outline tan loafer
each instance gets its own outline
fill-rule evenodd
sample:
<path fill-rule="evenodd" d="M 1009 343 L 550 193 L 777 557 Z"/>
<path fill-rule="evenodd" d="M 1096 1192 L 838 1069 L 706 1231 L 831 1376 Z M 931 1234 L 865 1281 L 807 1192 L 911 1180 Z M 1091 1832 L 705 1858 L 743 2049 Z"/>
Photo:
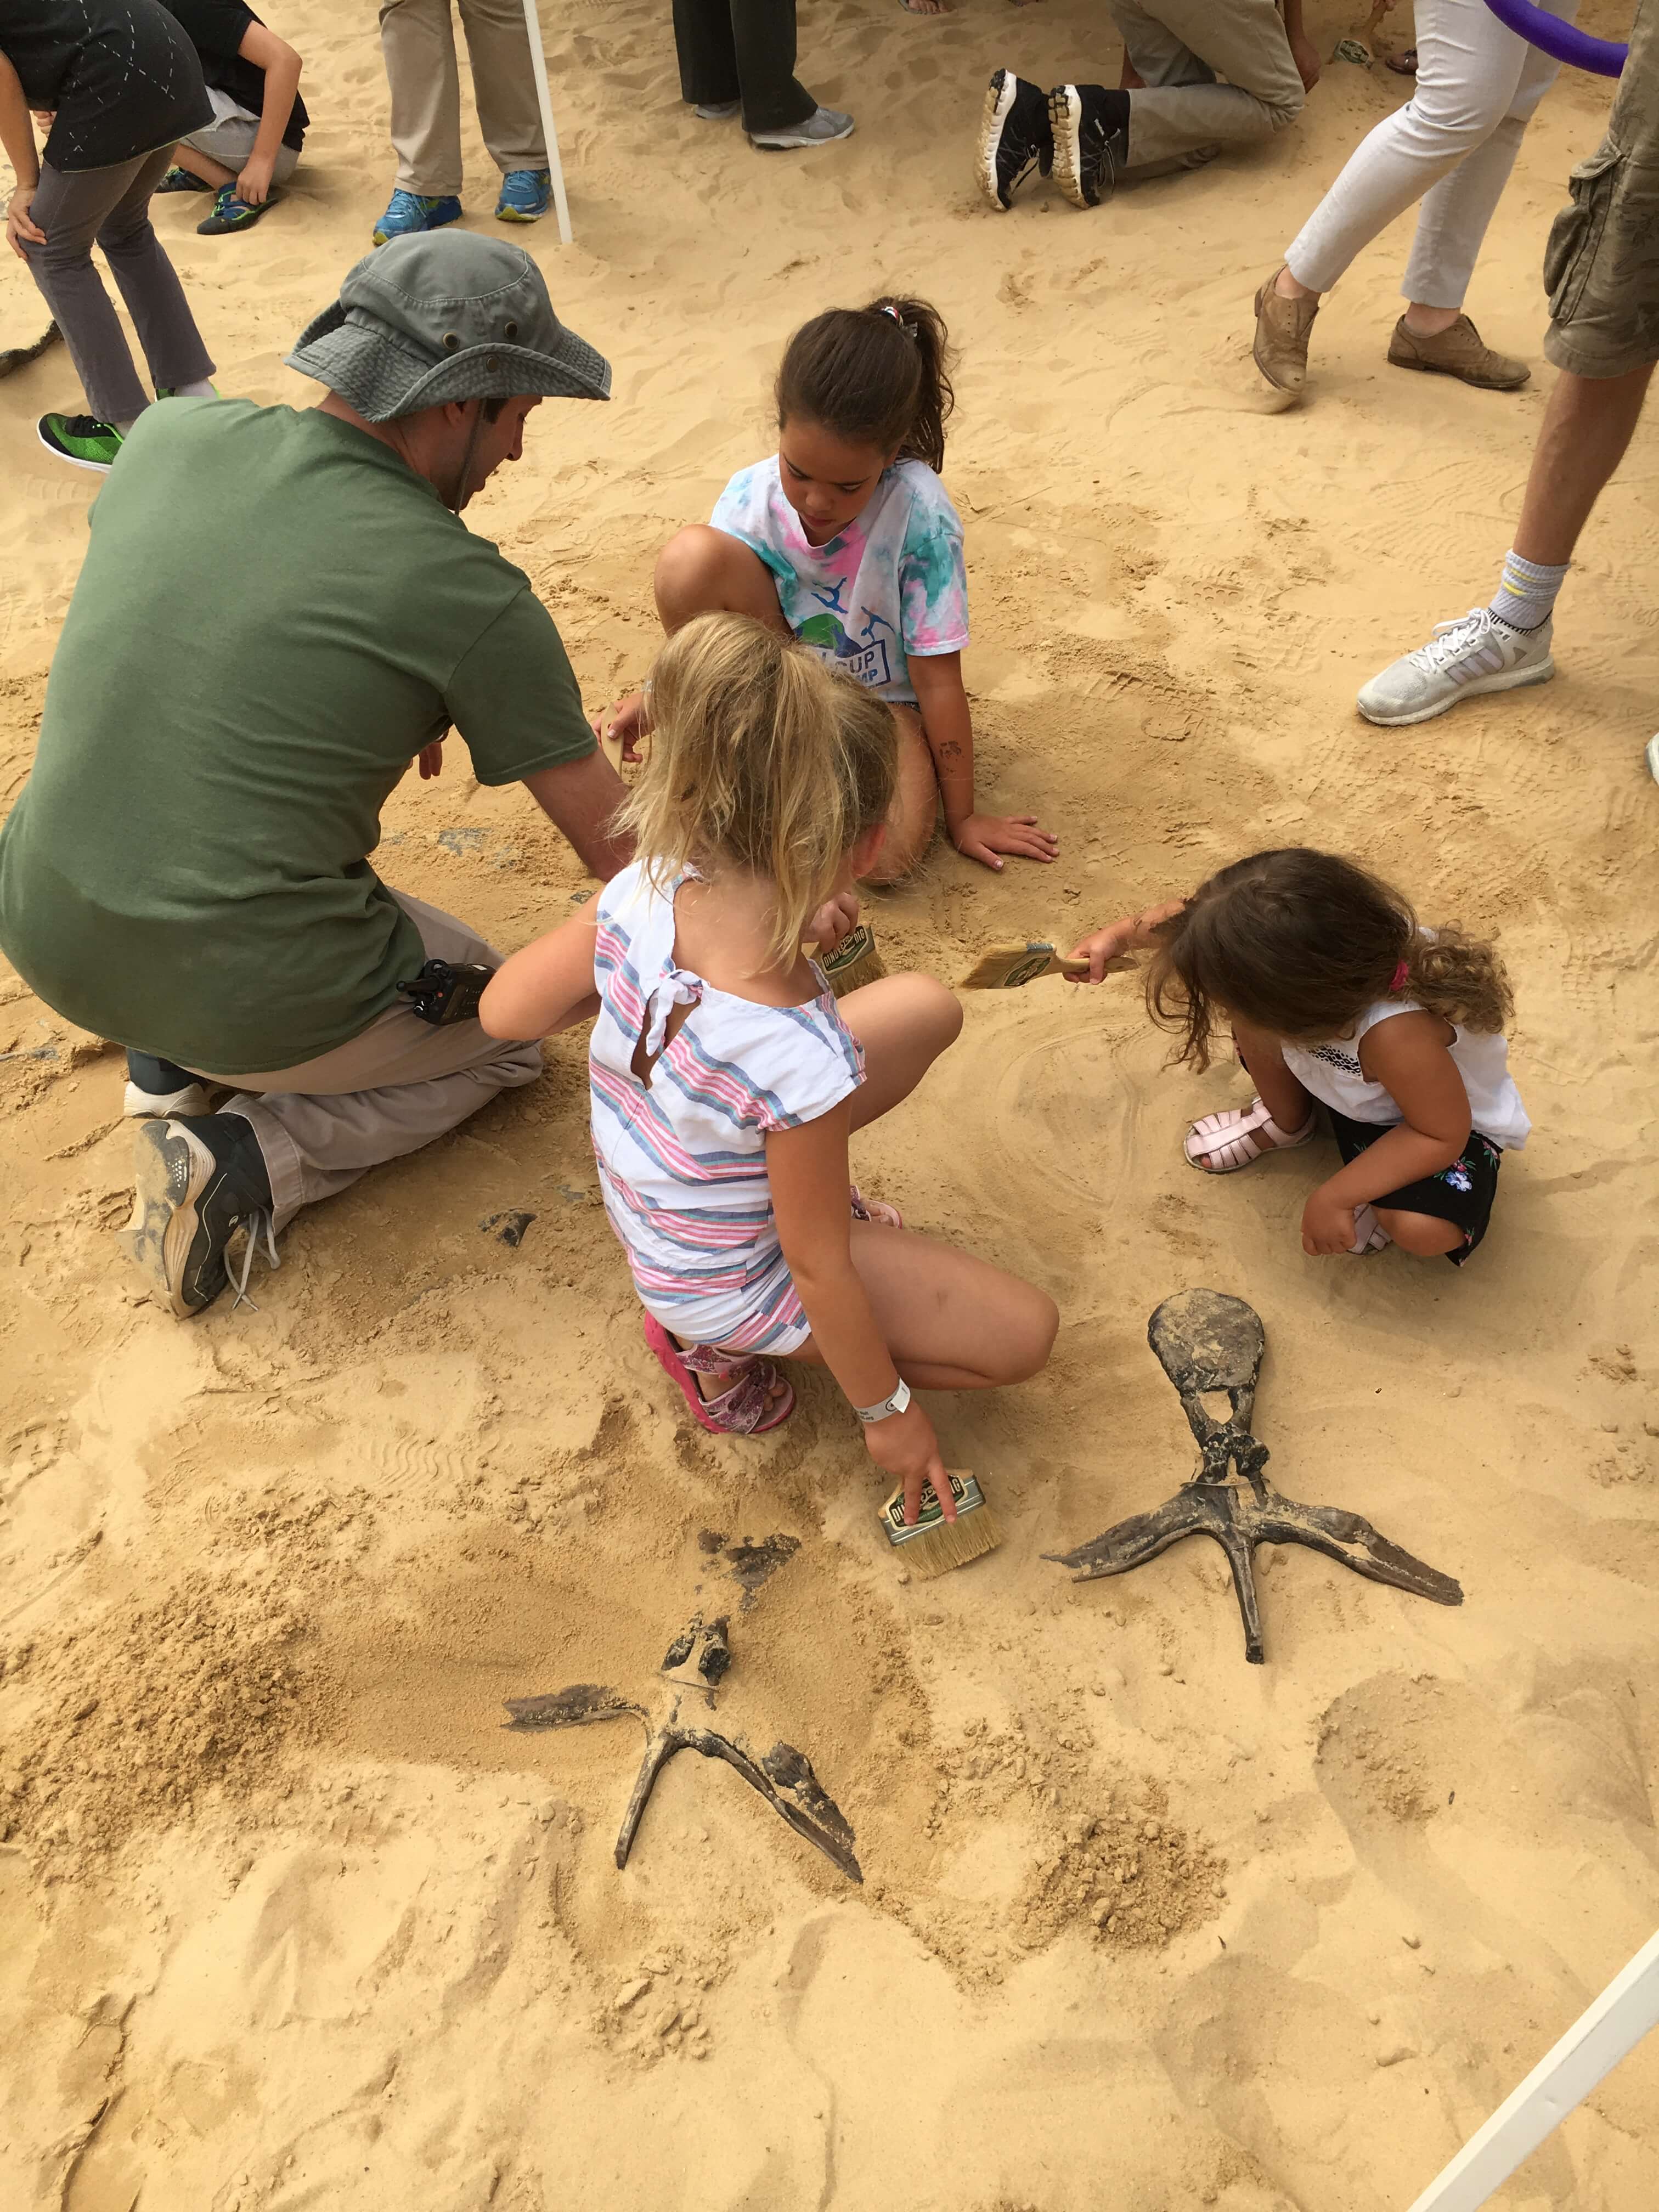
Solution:
<path fill-rule="evenodd" d="M 1388 349 L 1388 361 L 1393 365 L 1421 371 L 1451 375 L 1477 388 L 1507 391 L 1519 389 L 1530 380 L 1530 368 L 1522 362 L 1504 356 L 1486 345 L 1468 316 L 1460 314 L 1456 321 L 1438 335 L 1430 337 L 1411 331 L 1403 317 L 1396 325 Z"/>
<path fill-rule="evenodd" d="M 1299 397 L 1305 386 L 1310 333 L 1320 304 L 1316 298 L 1293 300 L 1280 295 L 1275 289 L 1278 270 L 1255 295 L 1256 325 L 1252 350 L 1256 367 L 1269 383 L 1279 390 Z"/>

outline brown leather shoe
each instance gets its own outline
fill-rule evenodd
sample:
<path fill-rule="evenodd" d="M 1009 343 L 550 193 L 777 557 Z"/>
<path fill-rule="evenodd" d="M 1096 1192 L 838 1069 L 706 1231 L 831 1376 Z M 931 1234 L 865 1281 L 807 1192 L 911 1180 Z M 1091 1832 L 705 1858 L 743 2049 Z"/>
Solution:
<path fill-rule="evenodd" d="M 1256 366 L 1266 380 L 1280 391 L 1299 397 L 1305 386 L 1310 333 L 1320 304 L 1317 299 L 1291 300 L 1277 294 L 1277 270 L 1255 295 L 1256 325 L 1252 351 Z"/>
<path fill-rule="evenodd" d="M 1390 364 L 1417 370 L 1452 375 L 1479 389 L 1516 390 L 1529 381 L 1530 369 L 1524 362 L 1504 356 L 1486 345 L 1468 316 L 1462 315 L 1438 336 L 1430 337 L 1411 331 L 1403 318 L 1396 324 L 1387 353 Z"/>

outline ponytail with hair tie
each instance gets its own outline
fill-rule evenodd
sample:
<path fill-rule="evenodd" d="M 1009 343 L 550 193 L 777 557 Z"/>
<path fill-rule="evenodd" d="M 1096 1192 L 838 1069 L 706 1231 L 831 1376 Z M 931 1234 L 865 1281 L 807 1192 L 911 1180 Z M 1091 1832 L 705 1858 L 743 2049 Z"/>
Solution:
<path fill-rule="evenodd" d="M 861 310 L 835 309 L 816 317 L 792 337 L 781 365 L 775 392 L 780 427 L 793 420 L 816 422 L 848 443 L 872 446 L 886 458 L 918 459 L 936 471 L 943 466 L 946 422 L 954 405 L 948 332 L 939 312 L 925 301 L 895 295 L 880 297 Z"/>

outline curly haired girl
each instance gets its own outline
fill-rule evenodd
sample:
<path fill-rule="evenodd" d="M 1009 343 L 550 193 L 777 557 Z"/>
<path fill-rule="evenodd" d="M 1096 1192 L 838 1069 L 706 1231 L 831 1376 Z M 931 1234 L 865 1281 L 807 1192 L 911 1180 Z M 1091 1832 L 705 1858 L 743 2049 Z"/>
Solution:
<path fill-rule="evenodd" d="M 1453 927 L 1424 927 L 1403 895 L 1349 860 L 1295 847 L 1259 854 L 1220 870 L 1188 897 L 1100 929 L 1075 948 L 1097 983 L 1111 958 L 1135 947 L 1152 951 L 1146 991 L 1152 1018 L 1179 1036 L 1176 1060 L 1204 1071 L 1216 1030 L 1227 1027 L 1259 1093 L 1248 1107 L 1209 1114 L 1191 1126 L 1183 1147 L 1188 1162 L 1206 1173 L 1233 1173 L 1267 1151 L 1300 1147 L 1316 1135 L 1315 1103 L 1325 1105 L 1344 1165 L 1309 1197 L 1302 1220 L 1303 1249 L 1311 1255 L 1363 1254 L 1394 1243 L 1411 1254 L 1464 1262 L 1486 1234 L 1503 1152 L 1523 1146 L 1531 1126 L 1508 1067 L 1504 1026 L 1513 1012 L 1509 981 L 1495 950 Z"/>

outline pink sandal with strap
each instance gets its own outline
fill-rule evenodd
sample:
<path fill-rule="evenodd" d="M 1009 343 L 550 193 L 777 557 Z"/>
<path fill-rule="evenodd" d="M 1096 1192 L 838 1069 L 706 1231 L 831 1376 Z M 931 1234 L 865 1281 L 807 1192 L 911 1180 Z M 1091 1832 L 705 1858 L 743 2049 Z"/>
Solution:
<path fill-rule="evenodd" d="M 902 1228 L 903 1224 L 902 1212 L 896 1207 L 882 1202 L 866 1200 L 857 1186 L 848 1186 L 853 1218 L 862 1222 L 874 1222 L 896 1228 Z"/>
<path fill-rule="evenodd" d="M 1234 1109 L 1205 1116 L 1191 1124 L 1182 1146 L 1188 1164 L 1207 1174 L 1224 1174 L 1241 1170 L 1270 1150 L 1296 1149 L 1311 1140 L 1316 1132 L 1316 1118 L 1311 1111 L 1300 1131 L 1288 1133 L 1279 1128 L 1258 1096 L 1248 1109 Z M 1257 1144 L 1254 1133 L 1259 1130 L 1269 1139 L 1267 1145 Z"/>
<path fill-rule="evenodd" d="M 707 1431 L 720 1434 L 760 1435 L 781 1426 L 795 1409 L 795 1395 L 774 1362 L 756 1355 L 734 1355 L 705 1345 L 682 1349 L 657 1320 L 647 1313 L 643 1324 L 646 1340 L 662 1366 L 678 1385 L 692 1413 Z M 700 1395 L 694 1377 L 698 1374 L 731 1376 L 731 1386 L 719 1395 L 706 1401 Z M 781 1383 L 783 1397 L 775 1401 L 770 1394 Z"/>

